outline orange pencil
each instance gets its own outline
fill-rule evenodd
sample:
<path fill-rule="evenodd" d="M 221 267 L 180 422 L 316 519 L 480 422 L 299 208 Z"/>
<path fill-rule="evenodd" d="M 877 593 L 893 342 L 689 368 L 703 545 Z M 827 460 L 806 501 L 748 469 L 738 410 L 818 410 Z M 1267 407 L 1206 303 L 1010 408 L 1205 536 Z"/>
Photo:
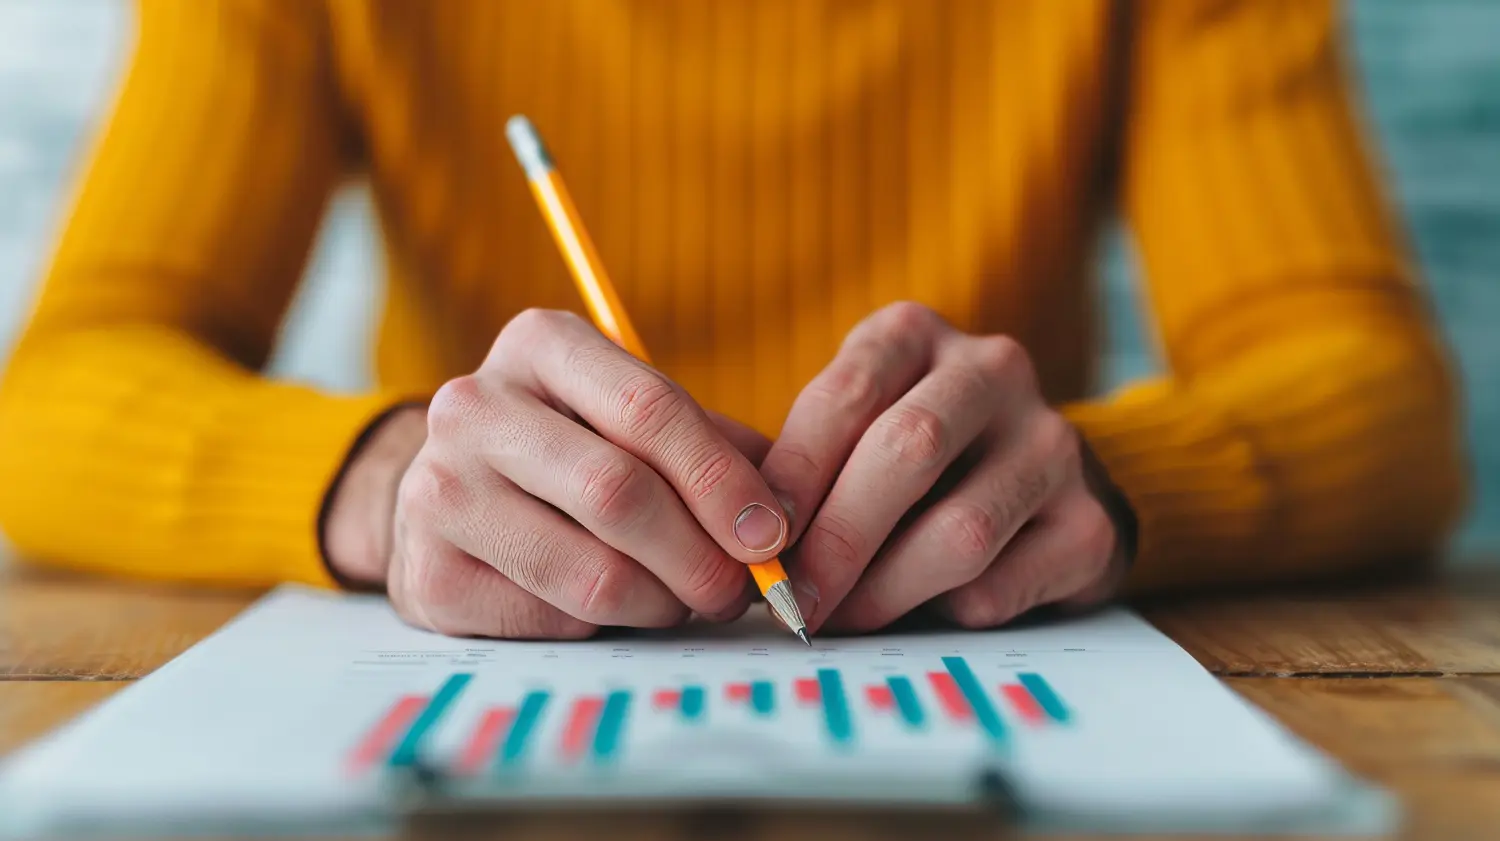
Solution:
<path fill-rule="evenodd" d="M 594 321 L 601 331 L 628 352 L 645 362 L 650 361 L 643 343 L 630 322 L 561 179 L 541 138 L 526 117 L 517 114 L 509 119 L 506 130 L 507 137 L 526 175 L 532 191 L 577 284 Z M 778 558 L 751 564 L 750 569 L 757 586 L 777 614 L 809 646 L 805 622 L 795 602 L 787 576 Z"/>

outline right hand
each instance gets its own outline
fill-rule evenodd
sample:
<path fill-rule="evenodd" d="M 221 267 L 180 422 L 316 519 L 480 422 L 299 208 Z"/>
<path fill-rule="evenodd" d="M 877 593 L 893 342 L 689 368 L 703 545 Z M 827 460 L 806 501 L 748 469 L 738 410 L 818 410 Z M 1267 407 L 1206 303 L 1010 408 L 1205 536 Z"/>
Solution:
<path fill-rule="evenodd" d="M 786 518 L 755 467 L 770 443 L 748 428 L 703 410 L 678 386 L 569 312 L 530 310 L 508 323 L 477 372 L 445 383 L 426 409 L 425 434 L 401 433 L 402 417 L 387 421 L 352 463 L 331 504 L 327 530 L 330 562 L 349 579 L 382 577 L 395 609 L 410 624 L 451 635 L 511 638 L 584 638 L 602 626 L 667 627 L 684 621 L 692 612 L 724 622 L 743 614 L 754 595 L 744 564 L 771 558 L 784 548 Z M 379 440 L 385 426 L 407 446 Z M 394 490 L 369 492 L 381 483 Z"/>

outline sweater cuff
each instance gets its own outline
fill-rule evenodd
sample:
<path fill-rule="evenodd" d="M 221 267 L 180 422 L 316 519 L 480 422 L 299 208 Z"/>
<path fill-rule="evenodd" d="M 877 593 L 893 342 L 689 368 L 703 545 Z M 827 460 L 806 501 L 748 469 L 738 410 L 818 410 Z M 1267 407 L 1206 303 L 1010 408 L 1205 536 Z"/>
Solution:
<path fill-rule="evenodd" d="M 1062 406 L 1062 413 L 1080 431 L 1113 482 L 1128 501 L 1138 519 L 1137 554 L 1124 588 L 1131 593 L 1210 583 L 1221 577 L 1224 569 L 1236 566 L 1226 554 L 1241 556 L 1253 554 L 1269 513 L 1270 488 L 1250 439 L 1237 430 L 1231 419 L 1163 381 L 1129 387 L 1106 400 Z"/>
<path fill-rule="evenodd" d="M 229 553 L 251 565 L 242 571 L 224 570 L 228 578 L 255 585 L 267 579 L 331 589 L 340 587 L 325 561 L 321 537 L 321 523 L 328 494 L 357 445 L 374 423 L 395 407 L 414 398 L 410 394 L 385 393 L 357 396 L 333 396 L 296 386 L 271 384 L 246 404 L 245 414 L 229 413 L 219 419 L 219 435 L 203 449 L 209 463 L 199 475 L 198 499 L 220 510 L 227 521 L 211 516 L 216 535 L 203 535 L 206 543 L 227 540 L 237 544 Z"/>

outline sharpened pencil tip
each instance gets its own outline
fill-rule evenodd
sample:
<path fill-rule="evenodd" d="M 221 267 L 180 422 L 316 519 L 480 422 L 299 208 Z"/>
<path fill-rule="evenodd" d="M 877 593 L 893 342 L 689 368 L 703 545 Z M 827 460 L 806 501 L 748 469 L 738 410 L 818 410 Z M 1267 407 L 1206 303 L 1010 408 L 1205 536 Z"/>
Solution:
<path fill-rule="evenodd" d="M 809 637 L 805 629 L 798 629 L 794 632 L 809 648 L 811 645 Z"/>

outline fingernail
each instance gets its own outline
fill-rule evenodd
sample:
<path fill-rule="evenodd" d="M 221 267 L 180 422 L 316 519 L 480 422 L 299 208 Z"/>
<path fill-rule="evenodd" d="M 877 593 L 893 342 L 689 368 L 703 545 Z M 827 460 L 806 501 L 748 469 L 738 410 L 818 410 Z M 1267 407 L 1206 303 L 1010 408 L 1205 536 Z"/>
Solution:
<path fill-rule="evenodd" d="M 795 599 L 800 613 L 805 623 L 812 624 L 820 601 L 820 594 L 818 588 L 809 580 L 795 581 L 793 586 Z"/>
<path fill-rule="evenodd" d="M 770 509 L 760 503 L 752 503 L 744 508 L 737 517 L 734 524 L 734 533 L 740 544 L 748 551 L 759 553 L 773 549 L 781 542 L 785 529 L 785 522 Z"/>

